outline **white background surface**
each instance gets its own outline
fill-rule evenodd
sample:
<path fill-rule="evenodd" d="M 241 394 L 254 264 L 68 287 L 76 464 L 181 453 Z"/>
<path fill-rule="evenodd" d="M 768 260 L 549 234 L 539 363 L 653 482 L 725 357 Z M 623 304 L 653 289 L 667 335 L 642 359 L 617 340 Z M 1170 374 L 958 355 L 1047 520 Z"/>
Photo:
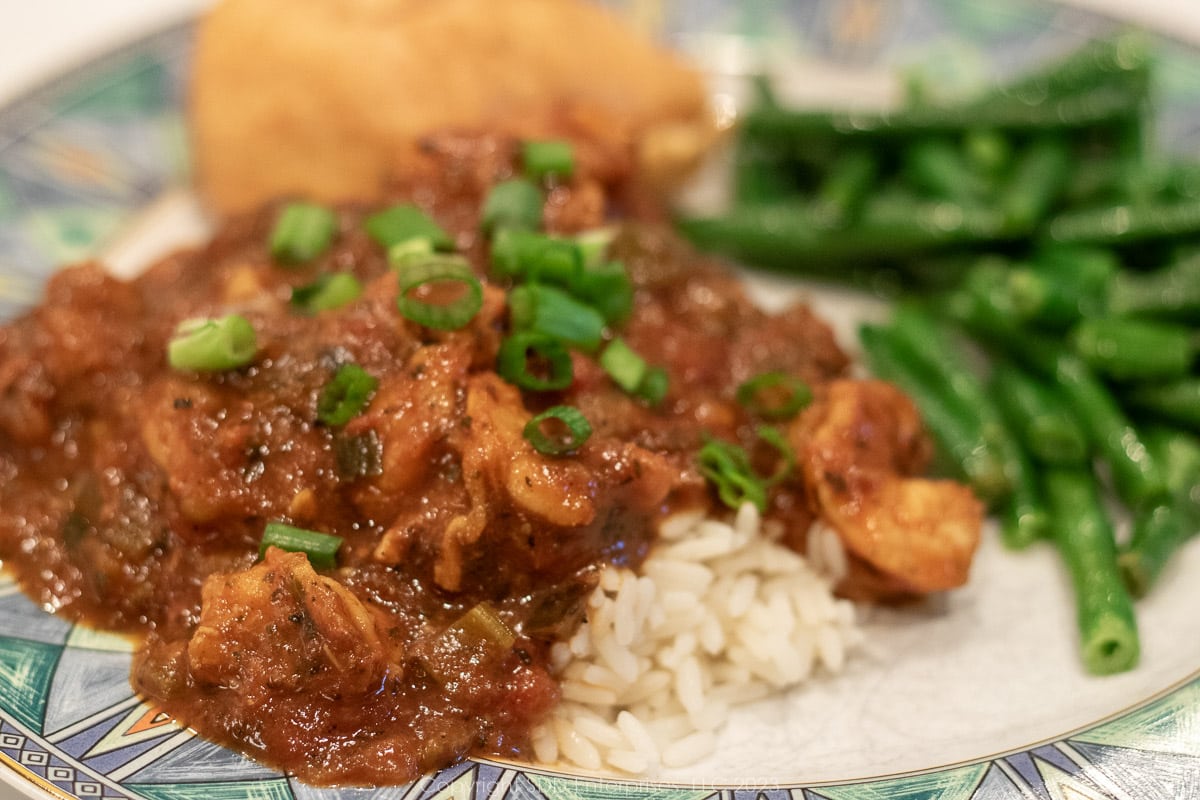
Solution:
<path fill-rule="evenodd" d="M 69 66 L 77 64 L 124 41 L 189 16 L 212 0 L 0 0 L 0 103 Z M 957 617 L 983 626 L 994 613 L 1012 620 L 1014 612 L 1037 621 L 1040 609 L 1022 606 L 1022 598 L 1030 597 L 1024 582 L 1055 578 L 1054 565 L 1036 558 L 1024 574 L 982 571 L 972 589 L 956 597 L 961 606 Z M 870 691 L 842 699 L 851 712 L 881 695 L 919 691 L 927 682 L 922 673 L 936 666 L 929 661 L 955 657 L 955 653 L 929 653 L 921 644 L 934 627 L 951 624 L 944 618 L 904 631 L 891 640 L 885 660 L 903 653 L 905 667 L 879 672 Z M 1191 671 L 1189 654 L 1173 652 L 1170 630 L 1187 629 L 1188 620 L 1171 618 L 1179 613 L 1165 598 L 1151 613 L 1165 617 L 1146 643 L 1146 666 L 1126 679 L 1125 695 L 1136 698 L 1148 687 L 1165 685 Z M 1076 5 L 1100 8 L 1120 8 L 1120 12 L 1179 37 L 1200 42 L 1200 2 L 1196 0 L 1072 0 Z M 856 729 L 863 745 L 887 750 L 895 736 L 903 737 L 908 721 L 876 716 L 865 731 L 858 713 L 847 713 L 840 718 L 825 716 L 826 735 L 844 725 Z M 1016 702 L 1036 703 L 1034 694 L 988 695 L 979 691 L 987 680 L 965 688 L 973 693 L 950 698 L 986 716 L 1004 712 L 1003 706 Z M 778 710 L 793 742 L 811 738 L 815 732 L 808 723 L 829 709 L 809 708 L 804 703 L 783 705 Z M 1038 720 L 1037 707 L 1029 707 L 1030 729 L 1012 733 L 1011 745 L 1029 741 L 1022 736 L 1044 734 L 1063 722 L 1078 724 L 1087 720 Z M 992 608 L 978 601 L 983 588 L 994 581 L 1013 593 L 1017 608 Z M 954 729 L 952 717 L 944 720 L 948 736 L 958 740 L 965 756 L 979 754 L 976 748 L 988 748 L 984 741 L 973 741 L 972 730 Z M 1018 647 L 1015 651 L 992 653 L 999 661 L 1025 658 L 1042 662 L 1046 653 Z M 728 742 L 725 768 L 734 767 L 745 754 L 737 752 L 736 742 Z M 1068 603 L 1065 597 L 1050 616 L 1067 618 Z M 1070 664 L 1073 658 L 1072 643 L 1065 642 L 1061 657 Z M 1054 626 L 1069 620 L 1042 619 L 1031 627 Z M 0 783 L 0 798 L 19 797 Z M 820 755 L 834 763 L 844 754 L 826 752 Z M 1081 707 L 1089 704 L 1086 690 L 1078 699 Z M 913 763 L 894 763 L 890 768 L 912 768 Z M 1193 547 L 1188 561 L 1197 562 L 1198 551 Z M 929 697 L 931 709 L 944 704 Z M 1070 686 L 1049 687 L 1070 692 Z"/>

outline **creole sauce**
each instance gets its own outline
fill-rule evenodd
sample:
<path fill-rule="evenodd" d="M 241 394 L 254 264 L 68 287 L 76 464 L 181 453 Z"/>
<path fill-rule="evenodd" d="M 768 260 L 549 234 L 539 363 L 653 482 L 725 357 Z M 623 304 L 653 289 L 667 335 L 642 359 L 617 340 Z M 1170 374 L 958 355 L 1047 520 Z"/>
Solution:
<path fill-rule="evenodd" d="M 589 354 L 574 353 L 575 381 L 567 391 L 522 393 L 495 374 L 497 348 L 509 325 L 504 282 L 489 281 L 477 210 L 486 187 L 515 171 L 514 143 L 496 138 L 447 136 L 429 142 L 429 171 L 396 186 L 397 199 L 417 202 L 453 233 L 485 282 L 483 308 L 465 328 L 445 333 L 422 327 L 397 313 L 397 282 L 382 249 L 363 230 L 364 209 L 341 208 L 334 246 L 309 264 L 281 265 L 266 246 L 279 207 L 229 220 L 207 246 L 174 254 L 126 283 L 92 263 L 55 274 L 38 309 L 0 329 L 0 558 L 45 609 L 138 637 L 133 686 L 202 734 L 318 784 L 396 784 L 470 754 L 526 755 L 530 730 L 552 710 L 559 690 L 548 665 L 549 646 L 572 632 L 601 564 L 638 565 L 664 513 L 712 501 L 692 462 L 705 434 L 751 442 L 753 426 L 732 396 L 738 383 L 764 370 L 785 370 L 819 387 L 848 366 L 829 330 L 802 306 L 771 316 L 754 308 L 733 279 L 704 263 L 655 224 L 629 223 L 619 233 L 609 255 L 624 262 L 636 287 L 634 311 L 619 332 L 648 362 L 666 367 L 671 388 L 656 408 L 619 390 Z M 258 352 L 249 366 L 210 374 L 171 369 L 164 353 L 180 320 L 228 313 L 244 315 L 257 330 Z M 609 162 L 549 189 L 547 226 L 566 234 L 606 223 L 615 210 L 645 218 L 619 167 Z M 557 403 L 575 404 L 595 427 L 587 444 L 565 458 L 539 455 L 520 434 L 531 414 Z M 354 362 L 380 381 L 368 407 L 344 426 L 322 425 L 315 414 L 319 395 L 339 365 Z M 259 547 L 265 525 L 272 520 L 344 537 L 335 568 L 316 571 L 303 554 Z M 304 315 L 289 303 L 292 289 L 329 272 L 352 272 L 366 287 L 360 299 L 338 310 Z M 793 532 L 808 530 L 812 506 L 798 480 L 772 492 L 771 513 Z"/>

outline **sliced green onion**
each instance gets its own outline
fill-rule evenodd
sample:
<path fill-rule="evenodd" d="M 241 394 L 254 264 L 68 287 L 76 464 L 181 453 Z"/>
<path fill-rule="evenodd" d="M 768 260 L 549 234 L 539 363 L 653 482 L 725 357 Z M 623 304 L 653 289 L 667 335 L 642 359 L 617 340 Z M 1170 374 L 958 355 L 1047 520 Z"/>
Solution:
<path fill-rule="evenodd" d="M 603 227 L 582 232 L 575 236 L 575 241 L 579 247 L 585 268 L 593 268 L 602 264 L 608 249 L 616 235 L 617 231 L 615 227 Z"/>
<path fill-rule="evenodd" d="M 583 257 L 579 245 L 573 240 L 557 238 L 536 232 L 507 228 L 495 232 L 491 253 L 492 266 L 498 274 L 527 281 L 547 282 L 569 288 L 574 285 L 583 269 Z"/>
<path fill-rule="evenodd" d="M 552 286 L 527 284 L 512 289 L 508 297 L 512 325 L 515 330 L 528 330 L 543 334 L 589 351 L 594 351 L 600 344 L 604 331 L 605 321 L 601 314 L 591 307 L 582 303 L 563 291 Z"/>
<path fill-rule="evenodd" d="M 527 180 L 518 178 L 499 183 L 492 187 L 483 204 L 480 223 L 483 230 L 490 233 L 506 227 L 527 230 L 536 230 L 541 226 L 543 199 L 541 190 L 534 184 Z"/>
<path fill-rule="evenodd" d="M 638 389 L 645 377 L 648 367 L 647 362 L 622 339 L 618 337 L 613 339 L 601 354 L 599 360 L 600 364 L 617 385 L 627 392 L 632 393 Z"/>
<path fill-rule="evenodd" d="M 532 418 L 524 427 L 524 436 L 538 452 L 547 455 L 563 455 L 577 450 L 591 435 L 592 427 L 580 411 L 572 406 L 560 405 L 549 408 Z M 546 425 L 566 428 L 560 433 L 547 434 Z"/>
<path fill-rule="evenodd" d="M 290 301 L 292 306 L 308 314 L 340 308 L 356 300 L 362 293 L 363 287 L 360 281 L 349 273 L 340 272 L 320 276 L 313 283 L 293 288 Z"/>
<path fill-rule="evenodd" d="M 634 289 L 623 264 L 619 262 L 608 262 L 580 271 L 573 288 L 573 294 L 597 310 L 609 324 L 617 324 L 628 318 L 633 309 Z"/>
<path fill-rule="evenodd" d="M 768 419 L 779 420 L 791 418 L 812 401 L 812 390 L 802 379 L 776 371 L 762 373 L 749 379 L 738 386 L 735 395 L 737 401 L 751 413 Z"/>
<path fill-rule="evenodd" d="M 500 345 L 497 362 L 497 372 L 507 381 L 521 388 L 536 391 L 548 391 L 566 389 L 573 381 L 573 366 L 569 352 L 561 341 L 541 333 L 525 331 L 518 332 L 507 338 Z"/>
<path fill-rule="evenodd" d="M 402 316 L 424 326 L 439 330 L 455 330 L 463 327 L 471 321 L 482 307 L 483 298 L 482 285 L 465 259 L 457 256 L 435 255 L 419 260 L 409 260 L 399 270 L 399 292 L 397 304 Z M 434 293 L 440 296 L 423 299 L 417 295 L 422 291 Z M 448 292 L 453 296 L 447 301 L 442 298 Z"/>
<path fill-rule="evenodd" d="M 390 251 L 396 245 L 415 240 L 426 240 L 432 250 L 450 250 L 454 248 L 454 239 L 427 214 L 415 205 L 409 204 L 400 204 L 385 209 L 367 217 L 363 224 L 367 234 L 385 249 Z"/>
<path fill-rule="evenodd" d="M 202 318 L 185 320 L 178 325 L 167 349 L 168 362 L 174 369 L 202 371 L 219 371 L 233 369 L 244 366 L 252 361 L 257 351 L 256 333 L 251 323 L 242 316 L 233 314 L 211 320 Z"/>
<path fill-rule="evenodd" d="M 378 386 L 378 380 L 356 364 L 348 363 L 340 366 L 330 381 L 323 389 L 318 399 L 317 417 L 320 422 L 333 427 L 344 425 L 360 413 L 366 406 Z"/>
<path fill-rule="evenodd" d="M 654 366 L 648 368 L 642 380 L 634 392 L 635 395 L 643 399 L 651 406 L 657 406 L 664 400 L 669 389 L 669 377 L 665 368 L 661 366 Z"/>
<path fill-rule="evenodd" d="M 268 522 L 265 527 L 259 550 L 260 558 L 264 556 L 268 547 L 273 546 L 286 551 L 304 553 L 313 567 L 319 569 L 332 569 L 337 565 L 336 560 L 337 553 L 343 541 L 341 537 L 296 527 L 280 522 Z"/>
<path fill-rule="evenodd" d="M 333 211 L 322 206 L 310 203 L 294 202 L 284 206 L 277 218 L 270 237 L 270 250 L 273 257 L 280 262 L 292 264 L 309 261 L 323 253 L 332 243 L 337 227 L 337 218 Z"/>
<path fill-rule="evenodd" d="M 522 147 L 522 164 L 526 175 L 535 180 L 542 180 L 548 177 L 570 178 L 574 171 L 575 162 L 573 145 L 568 141 L 562 140 L 525 141 Z"/>
<path fill-rule="evenodd" d="M 429 239 L 418 237 L 399 242 L 388 249 L 387 254 L 389 266 L 397 269 L 414 260 L 423 260 L 427 256 L 435 252 L 433 244 Z"/>
<path fill-rule="evenodd" d="M 795 470 L 796 458 L 794 450 L 784 436 L 777 428 L 770 426 L 759 426 L 756 430 L 758 437 L 776 450 L 780 457 L 781 461 L 780 465 L 773 474 L 766 478 L 764 482 L 767 487 L 774 486 L 790 477 Z"/>
<path fill-rule="evenodd" d="M 722 503 L 734 510 L 739 509 L 744 502 L 752 502 L 761 512 L 766 510 L 766 485 L 754 472 L 748 456 L 744 449 L 734 444 L 717 439 L 708 439 L 698 452 L 696 458 L 699 471 L 715 488 Z"/>

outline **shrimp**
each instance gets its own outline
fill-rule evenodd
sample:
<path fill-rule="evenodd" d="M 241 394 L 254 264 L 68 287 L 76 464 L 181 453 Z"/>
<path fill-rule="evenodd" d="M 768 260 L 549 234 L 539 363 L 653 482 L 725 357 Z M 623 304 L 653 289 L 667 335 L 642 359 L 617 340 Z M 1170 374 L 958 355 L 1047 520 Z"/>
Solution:
<path fill-rule="evenodd" d="M 983 506 L 967 487 L 953 481 L 916 477 L 930 459 L 930 449 L 916 406 L 892 384 L 874 380 L 834 380 L 826 392 L 798 417 L 787 433 L 797 454 L 803 480 L 819 514 L 839 535 L 853 566 L 839 591 L 850 596 L 898 596 L 929 593 L 958 587 L 966 581 L 982 524 Z"/>

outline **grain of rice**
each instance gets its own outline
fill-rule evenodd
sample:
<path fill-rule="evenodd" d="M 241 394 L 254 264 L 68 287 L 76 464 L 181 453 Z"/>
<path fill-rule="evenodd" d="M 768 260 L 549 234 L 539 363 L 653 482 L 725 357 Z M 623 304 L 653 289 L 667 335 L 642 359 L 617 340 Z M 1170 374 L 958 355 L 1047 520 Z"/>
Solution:
<path fill-rule="evenodd" d="M 563 672 L 571 661 L 572 655 L 569 644 L 565 642 L 557 642 L 552 645 L 549 655 L 549 659 L 552 670 L 559 673 Z"/>
<path fill-rule="evenodd" d="M 605 754 L 606 761 L 611 766 L 619 770 L 635 775 L 645 774 L 649 766 L 649 761 L 644 754 L 631 750 L 614 749 Z"/>
<path fill-rule="evenodd" d="M 567 677 L 574 678 L 581 682 L 592 686 L 611 689 L 616 692 L 625 684 L 624 680 L 605 665 L 593 663 L 587 663 L 578 675 L 567 673 Z"/>
<path fill-rule="evenodd" d="M 677 714 L 667 715 L 663 714 L 653 718 L 642 718 L 646 728 L 659 744 L 660 757 L 665 746 L 693 732 L 690 721 L 685 714 Z"/>
<path fill-rule="evenodd" d="M 705 592 L 713 580 L 713 572 L 704 565 L 689 562 L 648 559 L 643 568 L 644 573 L 653 579 L 663 592 L 687 592 L 694 595 L 699 595 Z"/>
<path fill-rule="evenodd" d="M 619 676 L 627 683 L 636 680 L 639 671 L 637 658 L 629 649 L 620 645 L 614 637 L 601 637 L 594 640 L 595 651 L 601 662 L 610 668 L 612 672 Z"/>
<path fill-rule="evenodd" d="M 561 717 L 556 717 L 553 722 L 559 748 L 564 756 L 585 769 L 596 770 L 602 766 L 602 760 L 599 751 L 593 742 L 583 737 L 569 720 Z"/>
<path fill-rule="evenodd" d="M 628 743 L 621 731 L 610 723 L 592 714 L 577 714 L 570 718 L 576 732 L 596 745 L 600 745 L 612 749 L 618 749 L 627 747 Z"/>
<path fill-rule="evenodd" d="M 681 661 L 676 670 L 675 683 L 675 693 L 680 703 L 690 716 L 699 712 L 704 703 L 703 683 L 698 662 L 695 658 L 689 656 Z"/>
<path fill-rule="evenodd" d="M 661 524 L 658 532 L 661 539 L 670 541 L 690 535 L 705 518 L 703 512 L 681 512 L 670 517 Z"/>
<path fill-rule="evenodd" d="M 572 636 L 568 643 L 570 653 L 576 657 L 581 658 L 590 655 L 591 651 L 590 633 L 589 626 L 584 625 Z"/>
<path fill-rule="evenodd" d="M 707 731 L 697 731 L 675 742 L 662 751 L 662 761 L 664 765 L 673 767 L 691 764 L 712 753 L 716 745 L 716 740 L 712 733 Z"/>
<path fill-rule="evenodd" d="M 761 516 L 757 508 L 753 504 L 747 503 L 743 503 L 736 512 L 734 517 L 733 526 L 734 530 L 743 535 L 748 537 L 757 534 L 761 526 Z"/>
<path fill-rule="evenodd" d="M 659 758 L 659 749 L 656 742 L 636 715 L 627 710 L 623 710 L 616 714 L 615 723 L 630 744 L 633 749 L 645 755 L 649 762 L 657 762 Z"/>
<path fill-rule="evenodd" d="M 604 570 L 600 572 L 599 589 L 602 591 L 612 593 L 617 591 L 622 583 L 622 576 L 620 570 Z"/>
<path fill-rule="evenodd" d="M 707 616 L 698 631 L 698 642 L 705 653 L 711 656 L 717 655 L 725 646 L 727 639 L 719 617 L 714 614 Z"/>
<path fill-rule="evenodd" d="M 575 681 L 568 680 L 561 683 L 561 695 L 563 699 L 586 704 L 601 706 L 609 706 L 616 703 L 616 693 L 610 689 L 599 687 L 591 686 Z"/>
<path fill-rule="evenodd" d="M 745 615 L 759 589 L 760 582 L 757 576 L 752 573 L 746 573 L 737 578 L 727 600 L 726 611 L 730 618 L 739 619 Z"/>
<path fill-rule="evenodd" d="M 643 674 L 636 683 L 632 684 L 618 695 L 618 700 L 621 705 L 627 707 L 636 705 L 644 702 L 649 698 L 662 692 L 670 686 L 672 681 L 672 674 L 666 670 L 655 669 Z"/>
<path fill-rule="evenodd" d="M 729 703 L 722 698 L 710 694 L 705 697 L 704 705 L 689 715 L 689 719 L 697 730 L 714 731 L 726 722 L 730 713 Z"/>
<path fill-rule="evenodd" d="M 548 724 L 537 727 L 532 733 L 531 742 L 535 758 L 542 763 L 555 763 L 558 759 L 558 742 L 557 735 L 552 724 Z"/>
<path fill-rule="evenodd" d="M 632 645 L 636 634 L 638 591 L 635 581 L 626 580 L 622 584 L 615 597 L 613 623 L 613 634 L 616 641 L 621 647 L 626 648 Z"/>

